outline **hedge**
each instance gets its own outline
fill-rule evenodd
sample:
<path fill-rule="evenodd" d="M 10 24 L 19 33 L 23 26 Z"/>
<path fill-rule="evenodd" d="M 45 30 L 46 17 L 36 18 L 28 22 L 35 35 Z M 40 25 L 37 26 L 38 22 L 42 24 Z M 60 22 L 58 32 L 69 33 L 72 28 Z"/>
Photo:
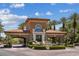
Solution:
<path fill-rule="evenodd" d="M 11 45 L 7 44 L 3 46 L 6 48 L 11 48 L 13 46 Z"/>
<path fill-rule="evenodd" d="M 51 50 L 53 50 L 56 49 L 54 50 L 59 49 L 65 49 L 65 46 L 61 45 L 57 45 L 59 46 L 50 46 L 49 49 Z"/>
<path fill-rule="evenodd" d="M 64 49 L 65 49 L 65 46 L 64 45 L 60 45 L 50 46 L 41 45 L 35 44 L 33 45 L 28 45 L 29 48 L 32 48 L 38 50 L 49 50 L 47 49 L 51 50 Z"/>
<path fill-rule="evenodd" d="M 29 48 L 33 48 L 34 45 L 28 45 Z"/>
<path fill-rule="evenodd" d="M 39 50 L 46 50 L 46 46 L 35 46 L 32 48 Z"/>

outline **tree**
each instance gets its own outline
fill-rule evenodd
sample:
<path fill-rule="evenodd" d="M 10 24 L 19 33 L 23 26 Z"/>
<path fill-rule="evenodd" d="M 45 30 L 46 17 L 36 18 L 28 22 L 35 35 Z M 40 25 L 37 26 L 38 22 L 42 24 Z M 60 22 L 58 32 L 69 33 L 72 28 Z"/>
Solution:
<path fill-rule="evenodd" d="M 66 26 L 65 24 L 67 20 L 65 17 L 63 17 L 59 20 L 61 20 L 62 26 L 62 31 L 65 31 L 66 29 L 65 25 Z"/>
<path fill-rule="evenodd" d="M 52 24 L 54 26 L 53 29 L 56 30 L 56 27 L 57 23 L 54 19 L 53 21 Z"/>
<path fill-rule="evenodd" d="M 53 30 L 56 30 L 57 21 L 55 20 L 51 21 L 49 21 L 48 26 L 49 30 L 50 28 L 51 30 L 53 25 Z"/>
<path fill-rule="evenodd" d="M 50 20 L 48 23 L 47 30 L 53 29 L 52 28 L 52 22 Z"/>
<path fill-rule="evenodd" d="M 70 18 L 72 21 L 72 25 L 73 29 L 74 39 L 73 38 L 72 43 L 74 43 L 76 30 L 77 24 L 77 20 L 79 19 L 79 15 L 77 13 L 73 13 L 75 14 L 72 14 Z"/>
<path fill-rule="evenodd" d="M 1 36 L 1 32 L 5 29 L 3 29 L 3 26 L 0 21 L 0 40 L 2 38 Z"/>
<path fill-rule="evenodd" d="M 19 25 L 18 29 L 23 29 L 25 24 L 26 23 L 23 23 Z"/>

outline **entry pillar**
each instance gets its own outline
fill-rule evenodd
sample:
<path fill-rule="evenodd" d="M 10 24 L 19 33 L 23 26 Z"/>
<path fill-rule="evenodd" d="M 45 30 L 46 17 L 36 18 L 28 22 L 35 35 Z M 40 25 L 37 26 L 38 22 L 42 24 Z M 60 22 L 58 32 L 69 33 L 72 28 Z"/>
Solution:
<path fill-rule="evenodd" d="M 28 46 L 27 45 L 26 42 L 26 38 L 24 38 L 23 48 L 24 47 Z"/>
<path fill-rule="evenodd" d="M 42 43 L 45 44 L 45 29 L 43 29 L 42 39 Z"/>
<path fill-rule="evenodd" d="M 36 40 L 35 30 L 33 28 L 33 41 L 37 41 Z"/>

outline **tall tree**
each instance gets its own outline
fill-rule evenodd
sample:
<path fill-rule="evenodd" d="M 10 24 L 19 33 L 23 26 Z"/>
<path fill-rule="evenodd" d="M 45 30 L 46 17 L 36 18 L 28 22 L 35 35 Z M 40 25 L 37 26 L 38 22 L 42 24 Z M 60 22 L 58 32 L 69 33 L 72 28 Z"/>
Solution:
<path fill-rule="evenodd" d="M 53 25 L 53 29 L 56 30 L 56 27 L 57 23 L 54 19 L 52 23 Z"/>
<path fill-rule="evenodd" d="M 57 21 L 55 20 L 51 21 L 49 21 L 49 25 L 48 25 L 50 30 L 51 28 L 52 30 L 52 26 L 53 26 L 53 30 L 56 30 Z"/>
<path fill-rule="evenodd" d="M 63 17 L 59 20 L 61 20 L 62 26 L 62 31 L 65 31 L 66 30 L 66 26 L 65 28 L 66 25 L 65 25 L 67 20 L 65 17 Z"/>
<path fill-rule="evenodd" d="M 26 23 L 23 23 L 19 25 L 18 29 L 23 29 L 25 24 Z"/>
<path fill-rule="evenodd" d="M 47 30 L 53 29 L 52 28 L 52 23 L 51 19 L 48 23 Z"/>
<path fill-rule="evenodd" d="M 3 26 L 0 21 L 0 39 L 1 37 L 1 33 L 4 29 L 3 30 Z"/>
<path fill-rule="evenodd" d="M 79 15 L 76 13 L 75 13 L 71 15 L 70 19 L 73 21 L 72 24 L 74 36 L 74 39 L 72 40 L 73 42 L 71 43 L 74 43 L 76 30 L 77 24 L 77 20 L 79 19 Z"/>

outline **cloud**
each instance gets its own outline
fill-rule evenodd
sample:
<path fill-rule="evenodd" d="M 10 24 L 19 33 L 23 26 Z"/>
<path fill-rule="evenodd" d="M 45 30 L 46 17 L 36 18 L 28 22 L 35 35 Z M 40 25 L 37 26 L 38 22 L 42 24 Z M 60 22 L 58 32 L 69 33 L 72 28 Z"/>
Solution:
<path fill-rule="evenodd" d="M 18 20 L 26 20 L 27 18 L 27 16 L 21 15 L 12 14 L 10 10 L 8 9 L 1 9 L 0 12 L 0 19 L 2 22 L 2 23 L 4 26 L 7 25 L 16 23 Z"/>
<path fill-rule="evenodd" d="M 5 14 L 9 14 L 10 12 L 10 10 L 8 9 L 1 9 L 0 11 L 0 15 Z"/>
<path fill-rule="evenodd" d="M 62 9 L 64 10 L 59 10 L 60 13 L 65 13 L 73 11 L 73 9 Z"/>
<path fill-rule="evenodd" d="M 5 25 L 16 23 L 17 21 L 23 19 L 21 20 L 26 20 L 27 18 L 27 16 L 22 16 L 11 14 L 9 15 L 1 15 L 0 18 L 2 20 L 2 24 Z"/>
<path fill-rule="evenodd" d="M 16 23 L 16 21 L 10 21 L 12 22 L 7 21 L 3 21 L 2 24 L 3 25 L 8 25 Z"/>
<path fill-rule="evenodd" d="M 53 13 L 49 11 L 45 13 L 47 14 L 45 15 L 50 15 L 48 16 L 53 15 Z"/>
<path fill-rule="evenodd" d="M 39 16 L 41 14 L 39 12 L 35 12 L 35 16 Z"/>
<path fill-rule="evenodd" d="M 13 8 L 20 8 L 25 6 L 24 3 L 13 3 L 15 4 L 11 4 L 10 7 Z"/>

